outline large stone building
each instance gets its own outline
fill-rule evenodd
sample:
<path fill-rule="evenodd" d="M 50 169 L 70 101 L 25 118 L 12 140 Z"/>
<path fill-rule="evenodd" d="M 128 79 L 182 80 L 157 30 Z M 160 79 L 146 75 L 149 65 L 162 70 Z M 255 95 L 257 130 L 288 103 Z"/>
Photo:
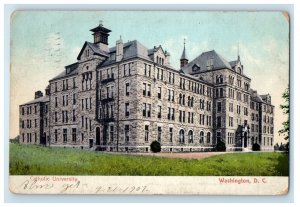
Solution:
<path fill-rule="evenodd" d="M 137 151 L 148 152 L 152 141 L 156 140 L 161 143 L 163 151 L 211 151 L 216 143 L 222 141 L 226 144 L 227 150 L 241 150 L 245 148 L 251 148 L 254 143 L 258 143 L 264 151 L 273 149 L 274 130 L 273 107 L 270 95 L 258 95 L 257 91 L 250 89 L 251 79 L 244 74 L 244 69 L 239 57 L 234 61 L 228 62 L 214 50 L 203 53 L 190 62 L 186 56 L 185 45 L 180 61 L 181 69 L 176 69 L 170 65 L 170 54 L 160 46 L 149 49 L 136 40 L 125 43 L 120 38 L 114 47 L 108 47 L 109 29 L 100 25 L 90 30 L 94 37 L 94 43 L 85 42 L 74 64 L 66 66 L 63 72 L 50 80 L 44 97 L 40 91 L 36 92 L 34 100 L 20 106 L 20 143 L 33 143 L 67 147 L 86 148 L 104 151 Z"/>

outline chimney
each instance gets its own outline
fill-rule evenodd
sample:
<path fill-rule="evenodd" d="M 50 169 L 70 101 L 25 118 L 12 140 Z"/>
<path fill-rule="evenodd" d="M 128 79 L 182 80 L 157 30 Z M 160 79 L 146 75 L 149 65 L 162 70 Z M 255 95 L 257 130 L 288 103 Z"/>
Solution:
<path fill-rule="evenodd" d="M 45 95 L 48 96 L 50 95 L 50 86 L 48 85 L 45 90 Z"/>
<path fill-rule="evenodd" d="M 39 98 L 43 96 L 43 93 L 40 91 L 36 91 L 35 94 L 35 99 Z"/>
<path fill-rule="evenodd" d="M 116 62 L 118 62 L 122 60 L 123 58 L 123 43 L 120 35 L 120 39 L 117 41 L 116 42 Z"/>

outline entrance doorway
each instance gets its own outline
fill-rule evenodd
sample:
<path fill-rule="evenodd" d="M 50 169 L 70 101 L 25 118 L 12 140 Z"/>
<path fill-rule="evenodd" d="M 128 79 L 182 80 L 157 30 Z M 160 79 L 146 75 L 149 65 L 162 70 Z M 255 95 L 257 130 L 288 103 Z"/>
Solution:
<path fill-rule="evenodd" d="M 42 136 L 40 138 L 40 144 L 45 145 L 46 145 L 46 133 L 44 132 Z"/>
<path fill-rule="evenodd" d="M 247 148 L 247 140 L 248 142 L 247 137 L 247 132 L 244 132 L 243 137 L 244 148 Z"/>
<path fill-rule="evenodd" d="M 96 145 L 100 145 L 100 128 L 98 127 L 96 127 Z"/>

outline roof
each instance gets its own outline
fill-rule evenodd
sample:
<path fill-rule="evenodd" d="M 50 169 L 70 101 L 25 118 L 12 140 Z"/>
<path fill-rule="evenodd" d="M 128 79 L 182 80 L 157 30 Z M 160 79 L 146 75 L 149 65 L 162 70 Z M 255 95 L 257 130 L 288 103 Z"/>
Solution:
<path fill-rule="evenodd" d="M 49 102 L 49 96 L 42 96 L 42 97 L 32 100 L 21 105 L 26 105 L 35 103 L 44 102 Z"/>
<path fill-rule="evenodd" d="M 62 72 L 53 78 L 48 81 L 51 81 L 55 80 L 65 77 L 67 77 L 75 75 L 78 73 L 78 63 L 74 63 L 65 67 L 66 69 Z M 74 67 L 73 68 L 70 73 L 67 73 L 67 69 L 70 65 L 70 67 Z"/>
<path fill-rule="evenodd" d="M 238 61 L 239 60 L 233 60 L 235 61 L 230 61 L 229 63 L 231 67 L 233 67 L 237 65 Z"/>
<path fill-rule="evenodd" d="M 91 48 L 94 54 L 107 57 L 109 56 L 108 53 L 100 49 L 97 44 L 95 44 L 85 41 L 85 42 L 80 52 L 77 57 L 77 60 L 79 60 L 87 44 L 90 48 Z"/>
<path fill-rule="evenodd" d="M 94 32 L 98 32 L 98 31 L 106 33 L 108 33 L 112 31 L 102 26 L 104 25 L 100 24 L 98 24 L 100 25 L 96 27 L 90 30 L 90 31 Z"/>
<path fill-rule="evenodd" d="M 149 52 L 153 52 L 147 48 L 139 42 L 136 40 L 134 40 L 123 44 L 123 61 L 129 59 L 136 57 L 138 57 L 152 61 L 149 56 Z M 105 66 L 116 62 L 115 55 L 112 55 L 116 53 L 116 47 L 113 47 L 109 49 L 109 58 L 100 66 Z"/>
<path fill-rule="evenodd" d="M 220 55 L 214 50 L 206 52 L 204 52 L 196 58 L 190 62 L 185 66 L 181 69 L 186 73 L 188 73 L 190 74 L 207 71 L 207 62 L 209 59 L 213 59 L 213 67 L 214 69 L 225 68 L 232 69 L 232 68 L 228 61 L 227 61 Z M 195 64 L 199 66 L 200 67 L 199 70 L 195 71 L 194 72 L 192 68 Z"/>

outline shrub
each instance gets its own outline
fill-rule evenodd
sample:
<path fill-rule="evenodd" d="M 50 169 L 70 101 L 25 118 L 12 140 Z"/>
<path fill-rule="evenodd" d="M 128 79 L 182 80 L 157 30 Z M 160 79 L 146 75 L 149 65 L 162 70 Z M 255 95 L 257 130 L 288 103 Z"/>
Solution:
<path fill-rule="evenodd" d="M 224 142 L 220 141 L 218 141 L 216 147 L 215 146 L 215 151 L 226 151 L 226 146 Z"/>
<path fill-rule="evenodd" d="M 152 142 L 150 146 L 152 152 L 156 153 L 161 151 L 161 144 L 157 141 L 156 140 Z"/>
<path fill-rule="evenodd" d="M 252 147 L 252 150 L 255 151 L 260 151 L 260 145 L 258 143 L 254 143 Z"/>

